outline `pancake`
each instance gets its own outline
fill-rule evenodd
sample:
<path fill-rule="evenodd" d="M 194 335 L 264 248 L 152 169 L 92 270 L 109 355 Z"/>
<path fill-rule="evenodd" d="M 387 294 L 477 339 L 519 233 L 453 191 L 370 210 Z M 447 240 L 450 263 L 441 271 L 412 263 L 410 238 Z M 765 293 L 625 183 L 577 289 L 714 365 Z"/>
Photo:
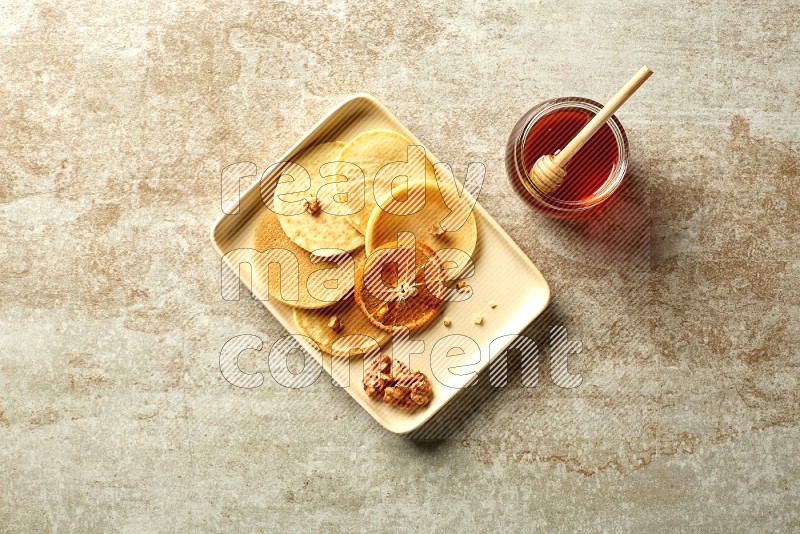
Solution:
<path fill-rule="evenodd" d="M 317 257 L 299 246 L 286 236 L 276 214 L 266 208 L 258 222 L 253 234 L 251 247 L 257 251 L 273 250 L 265 254 L 252 253 L 251 259 L 254 273 L 253 282 L 254 288 L 265 289 L 261 294 L 268 293 L 269 297 L 293 307 L 316 309 L 327 307 L 347 296 L 353 287 L 356 267 L 364 262 L 365 256 L 363 248 L 349 255 L 342 255 L 334 257 Z M 269 265 L 274 262 L 288 267 L 284 274 L 278 265 Z M 269 286 L 264 288 L 268 277 Z"/>
<path fill-rule="evenodd" d="M 284 203 L 302 200 L 311 201 L 315 198 L 319 198 L 321 206 L 316 216 L 307 210 L 293 215 L 277 215 L 285 234 L 295 243 L 307 251 L 314 252 L 318 250 L 335 248 L 351 252 L 364 245 L 363 235 L 349 223 L 346 216 L 334 214 L 331 208 L 333 189 L 329 195 L 317 195 L 323 185 L 337 181 L 334 175 L 324 179 L 320 173 L 320 167 L 326 163 L 337 161 L 340 153 L 345 144 L 341 142 L 330 142 L 316 145 L 306 150 L 292 161 L 303 167 L 309 173 L 311 186 L 307 191 L 290 193 L 283 192 L 292 189 L 292 181 L 287 178 L 276 185 L 274 196 L 275 211 L 285 213 Z M 302 209 L 303 204 L 296 204 Z"/>
<path fill-rule="evenodd" d="M 338 193 L 360 196 L 363 187 L 364 207 L 356 213 L 348 215 L 348 220 L 360 233 L 365 234 L 370 215 L 376 205 L 375 196 L 376 186 L 379 192 L 387 191 L 395 174 L 391 172 L 382 172 L 376 185 L 376 175 L 381 168 L 391 163 L 409 161 L 408 147 L 415 144 L 400 133 L 389 130 L 372 130 L 360 134 L 344 146 L 337 160 L 357 165 L 364 173 L 364 184 L 358 179 L 351 177 L 346 181 L 338 181 L 336 185 Z M 425 166 L 428 178 L 434 176 L 433 165 L 425 158 Z M 406 165 L 397 165 L 397 174 L 402 174 Z"/>
<path fill-rule="evenodd" d="M 346 336 L 355 335 L 367 336 L 382 346 L 389 341 L 391 334 L 372 325 L 350 296 L 339 303 L 323 309 L 313 310 L 295 308 L 294 313 L 294 320 L 300 332 L 315 341 L 323 351 L 334 356 L 343 357 L 352 356 L 350 349 L 364 353 L 375 347 L 369 339 L 361 339 L 355 338 L 351 340 L 341 339 Z M 329 323 L 335 314 L 340 321 L 342 328 L 338 333 L 331 328 Z M 341 341 L 334 344 L 337 339 Z"/>
<path fill-rule="evenodd" d="M 424 188 L 425 194 L 424 205 L 420 211 L 412 213 L 420 204 L 419 200 L 409 198 L 407 203 L 398 202 L 393 199 L 408 198 L 408 190 L 417 191 L 421 186 L 421 179 L 396 188 L 392 200 L 387 196 L 380 200 L 383 206 L 391 206 L 391 213 L 380 208 L 374 209 L 368 222 L 366 234 L 366 251 L 368 255 L 381 246 L 397 240 L 399 232 L 409 232 L 414 234 L 415 238 L 434 250 L 446 267 L 448 280 L 452 280 L 466 268 L 467 262 L 464 253 L 473 258 L 477 242 L 477 228 L 475 216 L 466 200 L 458 198 L 457 191 L 445 181 L 427 180 Z M 441 228 L 443 221 L 446 227 L 465 221 L 459 227 L 447 232 Z M 430 232 L 432 228 L 438 228 L 441 234 L 435 235 Z M 454 208 L 452 216 L 447 203 Z M 453 265 L 447 262 L 456 262 L 457 268 L 453 269 Z M 469 216 L 463 221 L 468 212 Z"/>

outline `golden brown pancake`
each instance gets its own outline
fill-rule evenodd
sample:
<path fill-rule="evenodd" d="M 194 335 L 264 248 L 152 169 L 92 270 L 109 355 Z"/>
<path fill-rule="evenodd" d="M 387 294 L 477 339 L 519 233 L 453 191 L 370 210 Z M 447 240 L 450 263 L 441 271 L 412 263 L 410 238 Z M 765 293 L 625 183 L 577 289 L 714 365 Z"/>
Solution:
<path fill-rule="evenodd" d="M 347 357 L 369 352 L 374 346 L 372 340 L 379 346 L 383 346 L 390 338 L 390 333 L 376 328 L 363 314 L 351 296 L 332 306 L 323 309 L 313 310 L 295 308 L 294 313 L 294 320 L 300 332 L 309 337 L 318 344 L 321 349 L 327 353 L 339 357 Z M 329 326 L 332 316 L 337 316 L 341 324 L 341 330 L 337 332 Z M 345 336 L 367 336 L 365 338 Z"/>
<path fill-rule="evenodd" d="M 282 228 L 275 213 L 265 208 L 253 233 L 252 248 L 258 251 L 270 251 L 259 254 L 254 252 L 251 258 L 254 273 L 253 288 L 263 288 L 262 295 L 268 292 L 269 297 L 293 307 L 316 309 L 329 306 L 348 295 L 354 284 L 355 268 L 364 262 L 365 254 L 363 248 L 349 255 L 344 255 L 335 257 L 317 258 L 287 237 Z M 269 273 L 268 287 L 264 288 Z"/>
<path fill-rule="evenodd" d="M 443 263 L 454 262 L 458 264 L 458 269 L 448 270 L 448 278 L 451 279 L 464 269 L 464 255 L 450 249 L 460 250 L 471 258 L 474 254 L 477 242 L 477 227 L 474 212 L 465 217 L 471 207 L 467 201 L 458 198 L 456 190 L 444 181 L 426 180 L 424 190 L 424 205 L 420 211 L 415 211 L 423 201 L 421 195 L 416 195 L 412 198 L 404 192 L 408 190 L 419 191 L 422 185 L 420 181 L 412 181 L 406 186 L 396 188 L 393 198 L 408 199 L 408 202 L 390 202 L 393 206 L 392 210 L 402 214 L 391 213 L 378 207 L 372 213 L 368 223 L 366 235 L 366 250 L 368 255 L 381 246 L 397 240 L 399 232 L 409 232 L 414 234 L 416 240 L 421 241 L 435 251 Z M 444 231 L 440 225 L 449 217 L 457 221 L 465 221 L 460 227 L 451 231 Z M 455 208 L 455 214 L 450 217 L 451 210 L 447 204 Z M 381 204 L 388 205 L 383 198 Z"/>
<path fill-rule="evenodd" d="M 276 185 L 274 203 L 277 212 L 282 213 L 287 211 L 282 207 L 283 203 L 291 203 L 305 199 L 310 202 L 317 197 L 321 204 L 320 209 L 315 215 L 308 211 L 290 215 L 276 215 L 286 235 L 299 246 L 308 251 L 313 252 L 323 249 L 339 249 L 352 252 L 364 245 L 363 235 L 350 224 L 346 215 L 336 215 L 329 205 L 333 200 L 324 196 L 318 197 L 318 193 L 321 187 L 336 180 L 335 175 L 324 179 L 320 172 L 320 167 L 327 163 L 336 161 L 345 144 L 341 142 L 329 142 L 313 146 L 301 153 L 293 162 L 301 166 L 310 174 L 310 188 L 305 192 L 284 193 L 293 187 L 291 180 L 287 177 Z M 302 207 L 302 202 L 295 205 Z M 325 169 L 327 174 L 331 169 Z"/>
<path fill-rule="evenodd" d="M 364 202 L 364 208 L 358 212 L 348 216 L 349 222 L 364 235 L 370 215 L 376 205 L 375 196 L 375 190 L 382 191 L 386 190 L 389 185 L 384 181 L 394 179 L 393 173 L 389 172 L 382 173 L 376 184 L 376 173 L 388 164 L 398 162 L 406 162 L 408 158 L 408 146 L 414 146 L 413 142 L 398 132 L 387 130 L 371 130 L 360 134 L 344 146 L 337 161 L 347 162 L 357 165 L 364 173 L 364 184 L 352 177 L 347 181 L 338 181 L 336 186 L 339 193 L 350 195 L 360 195 L 363 186 Z M 425 158 L 425 167 L 429 177 L 434 177 L 433 165 Z"/>

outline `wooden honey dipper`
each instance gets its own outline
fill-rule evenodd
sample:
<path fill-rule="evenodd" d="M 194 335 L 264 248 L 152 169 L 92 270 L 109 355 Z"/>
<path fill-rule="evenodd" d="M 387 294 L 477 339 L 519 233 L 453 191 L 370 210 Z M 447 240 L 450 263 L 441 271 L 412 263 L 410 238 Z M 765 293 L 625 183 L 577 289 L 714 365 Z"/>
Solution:
<path fill-rule="evenodd" d="M 533 185 L 544 194 L 549 194 L 560 186 L 566 177 L 565 165 L 578 151 L 652 74 L 652 70 L 645 64 L 631 79 L 582 129 L 561 151 L 557 151 L 556 155 L 544 155 L 537 160 L 529 173 L 529 177 Z"/>

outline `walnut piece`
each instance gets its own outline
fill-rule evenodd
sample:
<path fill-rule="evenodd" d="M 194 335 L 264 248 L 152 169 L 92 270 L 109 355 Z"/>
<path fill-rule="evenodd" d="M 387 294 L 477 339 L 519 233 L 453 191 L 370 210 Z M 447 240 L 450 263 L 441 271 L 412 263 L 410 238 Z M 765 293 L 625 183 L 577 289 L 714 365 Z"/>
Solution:
<path fill-rule="evenodd" d="M 394 406 L 407 409 L 411 409 L 426 405 L 430 402 L 432 394 L 431 388 L 426 376 L 418 370 L 410 370 L 400 362 L 394 361 L 392 368 L 392 374 L 394 381 L 394 385 L 390 385 L 385 389 L 383 401 Z"/>
<path fill-rule="evenodd" d="M 377 397 L 383 394 L 392 379 L 390 375 L 392 361 L 389 356 L 383 355 L 374 360 L 370 365 L 366 371 L 363 383 L 365 391 L 370 397 Z"/>
<path fill-rule="evenodd" d="M 497 303 L 493 301 L 490 301 L 489 303 L 489 307 L 492 309 L 496 308 L 497 307 Z"/>
<path fill-rule="evenodd" d="M 313 216 L 317 216 L 320 212 L 321 208 L 319 200 L 315 197 L 312 197 L 310 201 L 308 200 L 305 201 L 306 210 Z"/>
<path fill-rule="evenodd" d="M 455 286 L 459 293 L 464 293 L 470 290 L 466 280 L 460 280 L 456 282 Z"/>
<path fill-rule="evenodd" d="M 444 230 L 439 223 L 434 223 L 429 226 L 427 230 L 429 234 L 436 237 L 441 236 L 444 232 Z"/>
<path fill-rule="evenodd" d="M 427 378 L 423 373 L 417 370 L 410 370 L 402 363 L 392 359 L 386 355 L 382 355 L 374 360 L 367 370 L 363 381 L 365 392 L 371 397 L 381 397 L 384 402 L 400 408 L 411 409 L 426 405 L 430 402 L 432 391 Z"/>
<path fill-rule="evenodd" d="M 343 325 L 340 319 L 337 315 L 333 315 L 330 319 L 328 323 L 328 327 L 336 333 L 342 332 Z"/>
<path fill-rule="evenodd" d="M 482 316 L 478 315 L 475 315 L 473 319 L 473 323 L 477 325 L 481 325 L 483 324 L 483 320 Z"/>
<path fill-rule="evenodd" d="M 450 318 L 444 318 L 443 323 L 444 326 L 446 327 L 450 327 L 452 324 L 452 322 Z"/>

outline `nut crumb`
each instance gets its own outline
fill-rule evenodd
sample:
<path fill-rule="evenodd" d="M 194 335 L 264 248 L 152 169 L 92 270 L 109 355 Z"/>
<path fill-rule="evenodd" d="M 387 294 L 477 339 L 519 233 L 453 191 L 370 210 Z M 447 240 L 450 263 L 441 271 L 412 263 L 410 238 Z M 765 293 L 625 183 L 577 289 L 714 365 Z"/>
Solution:
<path fill-rule="evenodd" d="M 456 282 L 455 286 L 458 291 L 458 292 L 463 293 L 467 292 L 470 288 L 467 284 L 466 280 L 460 280 Z"/>
<path fill-rule="evenodd" d="M 492 309 L 496 308 L 497 307 L 497 303 L 493 301 L 490 301 L 489 303 L 489 307 Z"/>
<path fill-rule="evenodd" d="M 483 320 L 482 316 L 478 315 L 476 315 L 473 319 L 473 323 L 477 325 L 481 325 L 483 324 Z"/>
<path fill-rule="evenodd" d="M 341 332 L 343 328 L 343 324 L 337 315 L 333 315 L 328 323 L 328 327 L 336 333 Z"/>
<path fill-rule="evenodd" d="M 437 236 L 436 237 L 440 236 L 444 233 L 444 229 L 442 228 L 440 224 L 436 223 L 432 224 L 428 227 L 428 233 L 433 236 Z"/>
<path fill-rule="evenodd" d="M 321 210 L 321 206 L 319 201 L 316 197 L 312 197 L 310 201 L 306 199 L 305 203 L 307 211 L 309 211 L 312 216 L 317 216 Z"/>
<path fill-rule="evenodd" d="M 443 323 L 444 326 L 446 327 L 450 327 L 452 324 L 452 322 L 450 318 L 444 318 Z"/>

